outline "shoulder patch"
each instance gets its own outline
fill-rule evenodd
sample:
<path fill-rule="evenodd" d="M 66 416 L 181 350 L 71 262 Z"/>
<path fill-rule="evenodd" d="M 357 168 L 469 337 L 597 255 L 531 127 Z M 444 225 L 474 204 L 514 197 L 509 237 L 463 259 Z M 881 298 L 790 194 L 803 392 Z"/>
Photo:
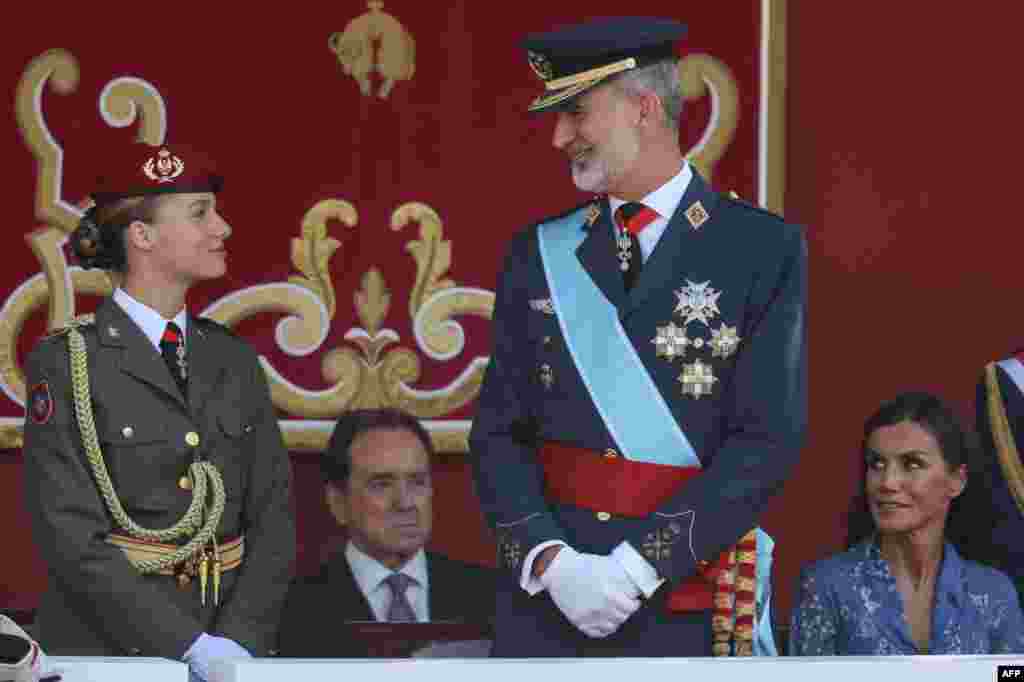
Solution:
<path fill-rule="evenodd" d="M 600 208 L 603 197 L 596 197 L 573 207 L 559 214 L 548 216 L 535 223 L 536 226 L 559 220 L 570 216 L 584 209 L 588 209 L 588 222 L 591 226 L 600 214 Z M 592 208 L 597 208 L 596 215 Z"/>
<path fill-rule="evenodd" d="M 41 425 L 48 423 L 53 416 L 54 408 L 54 402 L 47 382 L 40 382 L 32 387 L 28 393 L 27 404 L 27 412 L 34 423 Z"/>

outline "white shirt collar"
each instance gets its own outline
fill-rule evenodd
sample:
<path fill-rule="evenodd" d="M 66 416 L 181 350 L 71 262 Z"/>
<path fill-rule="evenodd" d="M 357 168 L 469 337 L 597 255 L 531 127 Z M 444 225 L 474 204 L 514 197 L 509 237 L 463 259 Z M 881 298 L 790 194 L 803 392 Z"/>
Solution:
<path fill-rule="evenodd" d="M 364 595 L 369 595 L 381 586 L 382 582 L 395 571 L 376 560 L 358 548 L 352 541 L 348 541 L 345 551 L 345 555 L 356 581 Z M 413 579 L 425 592 L 428 588 L 427 562 L 424 550 L 422 548 L 398 571 Z"/>
<path fill-rule="evenodd" d="M 121 288 L 117 288 L 113 295 L 113 299 L 139 327 L 157 350 L 160 351 L 160 342 L 168 322 L 161 314 L 144 304 L 136 300 Z M 183 336 L 187 339 L 187 315 L 185 307 L 172 319 L 182 331 Z"/>
<path fill-rule="evenodd" d="M 681 170 L 664 184 L 641 199 L 641 203 L 657 212 L 661 218 L 666 220 L 670 219 L 676 210 L 684 195 L 692 178 L 693 174 L 690 164 L 684 160 Z M 611 212 L 613 216 L 618 208 L 627 201 L 609 194 L 609 203 Z"/>

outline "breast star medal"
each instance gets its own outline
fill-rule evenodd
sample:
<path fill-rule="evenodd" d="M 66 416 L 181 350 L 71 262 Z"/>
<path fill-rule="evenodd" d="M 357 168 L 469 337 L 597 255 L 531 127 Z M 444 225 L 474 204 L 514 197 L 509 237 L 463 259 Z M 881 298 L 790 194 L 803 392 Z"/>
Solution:
<path fill-rule="evenodd" d="M 714 375 L 712 366 L 697 359 L 693 362 L 684 364 L 682 372 L 677 379 L 682 385 L 682 392 L 684 396 L 691 397 L 695 399 L 711 395 L 713 386 L 718 380 Z"/>
<path fill-rule="evenodd" d="M 683 287 L 675 292 L 678 302 L 674 312 L 678 313 L 682 317 L 684 326 L 693 321 L 698 321 L 707 326 L 711 320 L 721 313 L 716 305 L 721 293 L 710 286 L 710 281 L 699 283 L 686 280 L 687 286 Z"/>
<path fill-rule="evenodd" d="M 685 328 L 676 326 L 671 320 L 667 325 L 657 327 L 656 337 L 650 341 L 656 345 L 656 356 L 666 359 L 670 362 L 677 358 L 683 358 L 688 346 L 692 345 L 692 341 L 686 335 Z"/>
<path fill-rule="evenodd" d="M 713 357 L 727 358 L 736 352 L 738 345 L 741 340 L 737 333 L 737 328 L 728 326 L 723 323 L 717 329 L 712 329 L 712 340 L 708 343 L 712 349 Z"/>

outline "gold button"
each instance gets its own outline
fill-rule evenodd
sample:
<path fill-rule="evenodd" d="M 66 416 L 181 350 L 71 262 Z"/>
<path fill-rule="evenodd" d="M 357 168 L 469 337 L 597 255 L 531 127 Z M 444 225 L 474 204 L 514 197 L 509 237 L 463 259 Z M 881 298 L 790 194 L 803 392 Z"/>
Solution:
<path fill-rule="evenodd" d="M 183 490 L 192 490 L 192 482 L 189 476 L 186 475 L 181 477 L 178 482 L 178 486 Z"/>
<path fill-rule="evenodd" d="M 199 435 L 193 431 L 189 431 L 185 437 L 185 441 L 189 446 L 194 447 L 198 447 L 200 440 Z"/>
<path fill-rule="evenodd" d="M 596 513 L 596 517 L 599 521 L 606 522 L 612 518 L 611 514 L 607 512 L 602 511 Z"/>
<path fill-rule="evenodd" d="M 614 459 L 618 457 L 618 454 L 616 450 L 611 448 L 607 448 L 604 454 L 604 457 L 610 459 Z"/>
<path fill-rule="evenodd" d="M 122 434 L 124 438 L 128 439 L 132 438 L 134 434 L 134 429 L 130 426 L 125 426 L 122 430 Z"/>
<path fill-rule="evenodd" d="M 698 569 L 699 567 L 702 571 L 703 570 L 707 569 L 710 565 L 711 564 L 707 561 L 703 560 L 699 560 L 697 563 Z"/>

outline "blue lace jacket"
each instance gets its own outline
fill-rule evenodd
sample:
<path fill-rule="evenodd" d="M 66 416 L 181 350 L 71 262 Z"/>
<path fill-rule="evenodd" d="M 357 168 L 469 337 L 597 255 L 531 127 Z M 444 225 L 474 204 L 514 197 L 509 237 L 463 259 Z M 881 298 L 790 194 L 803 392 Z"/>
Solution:
<path fill-rule="evenodd" d="M 912 639 L 896 583 L 873 538 L 845 551 L 805 567 L 801 575 L 799 597 L 793 612 L 790 635 L 789 654 L 797 656 L 852 655 L 908 655 L 920 653 Z M 1024 653 L 1024 620 L 1014 586 L 1003 573 L 977 563 L 962 559 L 951 544 L 946 543 L 936 586 L 928 654 L 995 654 Z"/>

